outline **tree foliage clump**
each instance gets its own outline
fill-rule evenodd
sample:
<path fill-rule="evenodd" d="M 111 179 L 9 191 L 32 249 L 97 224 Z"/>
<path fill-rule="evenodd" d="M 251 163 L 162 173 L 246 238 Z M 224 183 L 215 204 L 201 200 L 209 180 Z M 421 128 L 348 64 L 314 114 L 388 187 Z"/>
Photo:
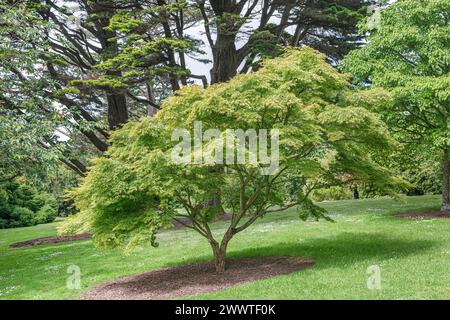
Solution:
<path fill-rule="evenodd" d="M 366 14 L 368 5 L 378 1 L 354 0 L 293 0 L 271 1 L 249 0 L 159 0 L 155 1 L 137 0 L 59 0 L 33 1 L 0 0 L 0 119 L 4 124 L 0 130 L 15 138 L 7 147 L 18 169 L 7 175 L 23 174 L 31 162 L 40 162 L 42 170 L 46 170 L 45 164 L 63 164 L 79 176 L 84 176 L 89 158 L 102 154 L 108 147 L 109 130 L 113 130 L 129 120 L 156 113 L 162 101 L 181 87 L 201 80 L 204 86 L 229 80 L 235 75 L 257 69 L 261 58 L 277 56 L 285 45 L 298 46 L 306 44 L 323 52 L 334 62 L 340 60 L 361 38 L 356 32 L 356 25 Z M 211 63 L 210 77 L 195 65 L 199 64 Z"/>
<path fill-rule="evenodd" d="M 211 245 L 217 272 L 224 271 L 227 245 L 234 235 L 244 230 L 261 216 L 295 207 L 302 218 L 329 219 L 324 211 L 309 199 L 312 190 L 347 183 L 351 180 L 370 182 L 386 192 L 403 185 L 403 181 L 391 176 L 389 172 L 373 160 L 372 152 L 387 152 L 396 145 L 380 118 L 366 109 L 389 102 L 389 98 L 383 90 L 360 93 L 351 89 L 346 77 L 327 64 L 325 56 L 312 49 L 306 47 L 300 50 L 290 49 L 281 57 L 265 61 L 261 69 L 251 74 L 238 76 L 226 83 L 217 84 L 205 89 L 196 86 L 184 88 L 164 103 L 161 111 L 154 117 L 131 122 L 112 134 L 108 157 L 96 159 L 81 187 L 73 191 L 76 204 L 81 212 L 75 219 L 71 219 L 60 228 L 62 232 L 77 231 L 76 218 L 94 234 L 94 242 L 103 247 L 121 247 L 127 251 L 149 242 L 156 246 L 156 232 L 175 219 L 201 234 Z M 202 121 L 203 130 L 218 129 L 220 134 L 202 141 L 202 152 L 194 148 L 187 157 L 215 155 L 214 147 L 221 146 L 226 129 L 279 130 L 279 167 L 273 174 L 265 175 L 261 172 L 261 166 L 246 161 L 242 164 L 223 164 L 219 162 L 192 164 L 176 164 L 170 159 L 177 151 L 179 141 L 172 140 L 173 129 L 186 128 L 193 135 L 195 121 Z M 214 216 L 225 212 L 232 215 L 229 225 L 219 241 L 209 225 Z M 215 198 L 220 201 L 210 203 Z"/>
<path fill-rule="evenodd" d="M 0 229 L 7 228 L 30 226 L 38 224 L 52 222 L 56 218 L 58 211 L 58 204 L 56 199 L 50 194 L 40 192 L 31 186 L 15 181 L 12 181 L 0 184 Z"/>
<path fill-rule="evenodd" d="M 442 177 L 443 209 L 450 209 L 449 182 L 450 116 L 450 27 L 449 23 L 450 3 L 445 0 L 427 0 L 423 1 L 407 0 L 399 0 L 380 11 L 380 24 L 376 29 L 368 30 L 370 34 L 367 45 L 350 53 L 344 61 L 342 67 L 353 74 L 355 83 L 365 87 L 369 85 L 388 89 L 392 94 L 394 103 L 385 105 L 379 110 L 400 141 L 410 146 L 411 158 L 419 149 L 425 155 L 430 155 L 429 160 L 435 160 L 437 156 L 442 164 Z"/>

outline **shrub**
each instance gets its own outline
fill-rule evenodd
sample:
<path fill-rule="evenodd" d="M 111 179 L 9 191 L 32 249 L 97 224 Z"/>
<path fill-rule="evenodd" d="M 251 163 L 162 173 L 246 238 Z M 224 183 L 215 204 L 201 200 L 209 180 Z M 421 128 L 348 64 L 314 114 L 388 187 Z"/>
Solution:
<path fill-rule="evenodd" d="M 441 192 L 441 186 L 442 182 L 441 171 L 439 167 L 439 162 L 429 161 L 422 165 L 416 169 L 411 169 L 403 172 L 404 179 L 409 181 L 415 186 L 408 191 L 408 195 L 438 194 Z"/>
<path fill-rule="evenodd" d="M 57 210 L 53 207 L 50 205 L 46 204 L 38 211 L 37 211 L 35 217 L 34 215 L 34 220 L 35 224 L 48 223 L 54 221 L 57 215 Z"/>
<path fill-rule="evenodd" d="M 1 218 L 0 219 L 0 229 L 3 229 L 8 228 L 8 220 Z"/>
<path fill-rule="evenodd" d="M 15 227 L 30 226 L 34 224 L 34 212 L 28 208 L 25 207 L 15 206 L 12 209 L 11 214 L 11 218 L 9 222 L 9 227 Z"/>
<path fill-rule="evenodd" d="M 19 183 L 14 181 L 0 185 L 0 228 L 11 228 L 35 225 L 36 224 L 52 222 L 56 218 L 58 211 L 58 204 L 56 199 L 52 195 L 45 193 L 41 193 L 31 186 Z"/>
<path fill-rule="evenodd" d="M 46 204 L 50 197 L 46 194 L 35 194 L 31 199 L 30 198 L 26 204 L 26 205 L 29 209 L 35 212 L 36 212 Z"/>
<path fill-rule="evenodd" d="M 353 197 L 351 190 L 349 188 L 337 186 L 333 186 L 329 188 L 324 188 L 318 189 L 313 191 L 311 195 L 311 199 L 318 202 L 328 200 L 341 200 L 352 199 Z"/>
<path fill-rule="evenodd" d="M 53 197 L 47 194 L 41 194 L 40 196 L 39 194 L 39 199 L 40 203 L 44 203 L 43 204 L 37 212 L 34 218 L 36 224 L 44 223 L 48 223 L 54 221 L 58 213 L 58 205 L 57 200 Z"/>

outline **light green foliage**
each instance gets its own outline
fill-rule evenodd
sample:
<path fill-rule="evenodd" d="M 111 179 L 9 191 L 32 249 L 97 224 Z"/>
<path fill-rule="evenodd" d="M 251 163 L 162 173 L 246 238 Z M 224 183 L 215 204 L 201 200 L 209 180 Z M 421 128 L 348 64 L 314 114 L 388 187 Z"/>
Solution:
<path fill-rule="evenodd" d="M 350 53 L 343 62 L 342 67 L 353 74 L 357 83 L 364 84 L 369 83 L 373 86 L 387 88 L 391 91 L 395 100 L 395 105 L 388 105 L 380 109 L 384 114 L 386 121 L 394 127 L 402 129 L 403 141 L 420 141 L 426 143 L 427 147 L 445 147 L 450 145 L 450 140 L 448 123 L 450 103 L 450 45 L 450 27 L 449 23 L 450 7 L 450 2 L 445 0 L 427 0 L 423 1 L 407 0 L 399 0 L 381 11 L 381 25 L 378 29 L 372 30 L 367 45 Z"/>
<path fill-rule="evenodd" d="M 352 73 L 357 84 L 388 89 L 393 96 L 393 104 L 387 104 L 378 109 L 384 120 L 395 134 L 395 138 L 407 145 L 401 151 L 405 156 L 396 156 L 390 160 L 392 168 L 395 168 L 416 185 L 417 192 L 421 189 L 435 191 L 440 188 L 443 193 L 443 209 L 447 209 L 449 184 L 447 172 L 448 162 L 448 152 L 450 144 L 450 45 L 450 27 L 449 22 L 450 2 L 445 0 L 426 0 L 422 1 L 406 0 L 398 0 L 382 10 L 379 15 L 381 24 L 375 29 L 371 30 L 367 45 L 350 53 L 343 62 L 342 68 Z M 435 169 L 437 163 L 443 163 L 440 169 L 435 170 L 434 174 L 424 177 L 420 172 L 426 163 L 431 164 Z M 428 184 L 442 181 L 442 185 L 432 188 Z M 442 178 L 436 179 L 436 174 L 443 174 Z M 412 161 L 419 165 L 411 167 Z"/>
<path fill-rule="evenodd" d="M 443 174 L 442 171 L 442 162 L 441 155 L 427 152 L 422 145 L 418 144 L 419 145 L 403 145 L 403 147 L 395 151 L 387 160 L 387 164 L 393 171 L 397 173 L 406 180 L 412 183 L 412 187 L 407 191 L 408 195 L 436 194 L 441 193 L 442 181 Z"/>
<path fill-rule="evenodd" d="M 391 177 L 388 171 L 372 160 L 372 151 L 388 152 L 395 144 L 378 116 L 368 111 L 370 104 L 387 100 L 384 91 L 376 90 L 371 98 L 361 99 L 360 93 L 351 90 L 346 78 L 325 62 L 324 56 L 309 48 L 290 50 L 282 57 L 265 61 L 262 69 L 252 74 L 238 76 L 230 81 L 204 89 L 197 87 L 185 87 L 163 105 L 162 109 L 155 117 L 129 123 L 112 135 L 112 144 L 107 157 L 96 160 L 81 187 L 72 193 L 81 212 L 77 219 L 81 219 L 95 235 L 94 240 L 97 244 L 107 247 L 121 246 L 127 251 L 150 240 L 155 245 L 155 233 L 177 216 L 187 216 L 192 220 L 197 231 L 214 242 L 208 224 L 212 217 L 225 211 L 234 215 L 228 231 L 231 236 L 243 230 L 256 220 L 267 213 L 298 205 L 301 217 L 325 218 L 324 211 L 309 200 L 308 196 L 314 189 L 343 184 L 351 179 L 373 183 L 387 192 L 402 184 L 401 180 Z M 177 142 L 170 141 L 175 128 L 186 128 L 192 133 L 195 121 L 202 121 L 203 129 L 217 128 L 223 132 L 227 129 L 280 129 L 279 171 L 276 175 L 263 176 L 257 166 L 249 164 L 176 165 L 171 160 L 171 154 Z M 77 221 L 70 220 L 70 227 L 62 227 L 61 231 L 73 231 Z M 220 198 L 220 205 L 204 205 L 215 197 Z M 203 142 L 204 147 L 211 142 Z"/>

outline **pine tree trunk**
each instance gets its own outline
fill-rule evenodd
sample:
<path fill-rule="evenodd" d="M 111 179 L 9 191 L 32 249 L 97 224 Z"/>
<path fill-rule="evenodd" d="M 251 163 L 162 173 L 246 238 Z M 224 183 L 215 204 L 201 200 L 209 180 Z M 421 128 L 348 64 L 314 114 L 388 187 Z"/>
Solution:
<path fill-rule="evenodd" d="M 96 35 L 102 47 L 102 54 L 110 58 L 111 58 L 117 55 L 119 51 L 118 41 L 116 39 L 116 32 L 106 28 L 110 25 L 110 19 L 115 13 L 115 9 L 110 9 L 96 2 L 93 1 L 91 11 L 102 18 L 94 19 L 98 32 Z M 106 92 L 108 108 L 107 114 L 108 118 L 109 129 L 114 130 L 119 128 L 129 119 L 126 96 L 121 92 L 115 92 L 112 90 L 107 90 Z M 107 71 L 106 75 L 120 78 L 122 75 L 121 71 L 117 70 L 118 71 Z"/>
<path fill-rule="evenodd" d="M 449 166 L 449 149 L 447 146 L 444 150 L 443 161 L 443 173 L 442 194 L 442 206 L 441 210 L 446 211 L 450 210 L 450 197 L 449 193 L 450 185 L 449 173 L 450 175 Z"/>
<path fill-rule="evenodd" d="M 220 34 L 219 32 L 215 46 L 213 50 L 213 67 L 211 70 L 211 83 L 213 84 L 227 81 L 236 75 L 237 61 L 237 51 L 235 45 L 235 34 L 227 35 L 229 34 Z"/>
<path fill-rule="evenodd" d="M 124 94 L 111 94 L 107 93 L 108 111 L 108 122 L 110 130 L 113 130 L 118 128 L 126 122 L 128 121 L 128 114 L 127 103 L 126 98 Z"/>

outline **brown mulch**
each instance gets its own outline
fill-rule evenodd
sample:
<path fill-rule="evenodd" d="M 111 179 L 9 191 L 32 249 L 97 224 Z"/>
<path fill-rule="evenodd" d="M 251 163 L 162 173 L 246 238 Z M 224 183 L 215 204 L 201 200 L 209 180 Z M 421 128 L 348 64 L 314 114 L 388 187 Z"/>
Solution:
<path fill-rule="evenodd" d="M 170 299 L 202 293 L 216 292 L 240 283 L 250 282 L 275 276 L 288 274 L 305 269 L 314 265 L 314 260 L 301 257 L 257 257 L 255 258 L 227 259 L 227 270 L 220 274 L 215 274 L 212 262 L 197 263 L 170 268 L 161 269 L 136 275 L 119 278 L 94 287 L 85 294 L 83 298 L 89 300 L 147 300 Z"/>
<path fill-rule="evenodd" d="M 19 248 L 39 245 L 46 244 L 52 244 L 64 242 L 76 241 L 89 239 L 93 236 L 92 235 L 88 233 L 84 233 L 84 234 L 73 235 L 69 236 L 54 236 L 38 238 L 30 240 L 15 243 L 10 245 L 10 247 L 15 248 Z"/>
<path fill-rule="evenodd" d="M 446 211 L 434 211 L 432 212 L 425 212 L 410 214 L 401 214 L 397 215 L 397 217 L 402 218 L 407 218 L 411 219 L 418 218 L 450 218 L 450 212 Z"/>

